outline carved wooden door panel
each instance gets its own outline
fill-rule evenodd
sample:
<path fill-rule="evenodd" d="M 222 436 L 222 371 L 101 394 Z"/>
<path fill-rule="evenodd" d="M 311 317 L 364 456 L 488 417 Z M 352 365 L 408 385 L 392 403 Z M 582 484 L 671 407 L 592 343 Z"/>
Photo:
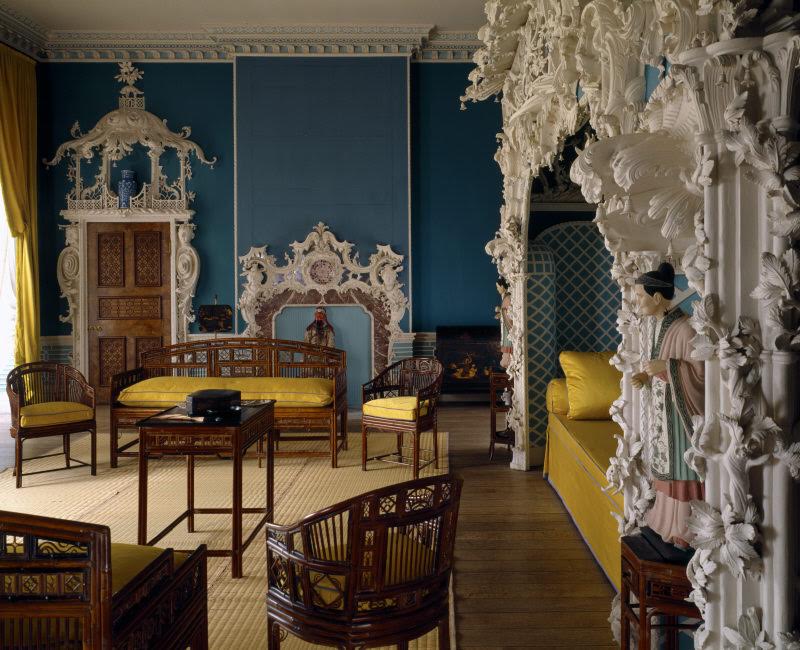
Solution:
<path fill-rule="evenodd" d="M 170 343 L 170 255 L 169 223 L 88 223 L 87 228 L 88 261 L 87 265 L 88 329 L 87 333 L 89 381 L 95 388 L 98 403 L 108 403 L 113 374 L 137 367 L 141 352 Z"/>

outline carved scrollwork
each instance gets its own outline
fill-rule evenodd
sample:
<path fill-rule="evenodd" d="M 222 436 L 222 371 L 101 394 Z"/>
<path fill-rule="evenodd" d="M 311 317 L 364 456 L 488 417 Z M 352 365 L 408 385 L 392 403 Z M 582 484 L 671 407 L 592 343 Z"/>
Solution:
<path fill-rule="evenodd" d="M 176 285 L 176 312 L 177 320 L 176 337 L 179 342 L 187 340 L 189 324 L 195 321 L 195 316 L 192 304 L 200 272 L 200 260 L 198 252 L 191 244 L 196 226 L 192 223 L 187 222 L 177 225 L 177 235 L 178 243 L 175 261 Z"/>
<path fill-rule="evenodd" d="M 257 336 L 262 333 L 257 318 L 261 305 L 281 293 L 290 292 L 301 294 L 315 292 L 324 297 L 329 291 L 343 296 L 351 292 L 369 295 L 381 304 L 388 315 L 387 327 L 392 341 L 401 333 L 400 323 L 406 312 L 409 303 L 398 276 L 402 271 L 403 256 L 393 251 L 389 245 L 377 245 L 377 252 L 370 255 L 368 265 L 362 265 L 352 243 L 338 240 L 325 224 L 320 222 L 303 241 L 290 244 L 291 252 L 285 255 L 285 265 L 278 264 L 274 256 L 268 254 L 266 246 L 252 247 L 248 253 L 239 258 L 245 283 L 238 305 L 246 324 L 245 336 Z"/>
<path fill-rule="evenodd" d="M 57 262 L 57 279 L 61 293 L 61 297 L 67 300 L 67 313 L 59 316 L 59 321 L 71 325 L 73 342 L 72 351 L 72 364 L 77 368 L 80 363 L 80 327 L 76 321 L 79 312 L 80 288 L 80 277 L 81 269 L 79 243 L 79 227 L 76 223 L 64 227 L 65 237 L 65 247 L 59 254 Z"/>

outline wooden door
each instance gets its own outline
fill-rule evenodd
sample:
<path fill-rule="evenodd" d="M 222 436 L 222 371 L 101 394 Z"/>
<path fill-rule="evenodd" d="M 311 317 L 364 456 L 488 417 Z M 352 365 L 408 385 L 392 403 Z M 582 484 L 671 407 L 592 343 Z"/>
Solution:
<path fill-rule="evenodd" d="M 89 381 L 95 388 L 98 403 L 108 403 L 113 374 L 137 367 L 140 356 L 144 351 L 170 343 L 171 286 L 170 277 L 169 223 L 88 223 L 87 228 L 87 242 L 88 250 L 87 273 L 88 330 L 87 334 Z"/>

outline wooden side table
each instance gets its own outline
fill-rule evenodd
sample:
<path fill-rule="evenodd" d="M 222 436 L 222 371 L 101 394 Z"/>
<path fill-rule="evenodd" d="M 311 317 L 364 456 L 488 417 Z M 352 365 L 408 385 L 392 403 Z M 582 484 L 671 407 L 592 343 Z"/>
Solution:
<path fill-rule="evenodd" d="M 218 421 L 209 417 L 200 422 L 187 418 L 184 407 L 174 407 L 138 422 L 140 439 L 139 450 L 139 487 L 138 544 L 155 545 L 186 518 L 188 532 L 194 532 L 194 518 L 196 514 L 230 514 L 232 518 L 232 542 L 230 550 L 209 549 L 207 555 L 232 557 L 232 578 L 242 578 L 242 559 L 244 551 L 274 513 L 274 447 L 272 439 L 274 428 L 274 402 L 270 401 L 254 406 L 243 406 L 239 412 Z M 185 455 L 187 466 L 187 509 L 153 538 L 147 539 L 147 507 L 148 459 L 152 456 Z M 232 508 L 199 508 L 195 506 L 194 472 L 195 456 L 224 454 L 231 456 L 233 467 Z M 242 508 L 242 459 L 247 449 L 256 443 L 261 448 L 266 437 L 266 508 Z M 243 542 L 242 523 L 243 513 L 258 513 L 263 515 L 247 538 Z"/>
<path fill-rule="evenodd" d="M 507 426 L 501 431 L 497 431 L 497 424 L 498 414 L 508 412 L 511 408 L 503 400 L 503 394 L 508 391 L 509 396 L 513 389 L 511 380 L 505 372 L 499 373 L 492 372 L 490 375 L 490 434 L 489 459 L 493 460 L 495 444 L 506 444 L 510 454 L 511 448 L 514 443 L 514 438 L 513 431 Z"/>
<path fill-rule="evenodd" d="M 641 650 L 650 650 L 652 631 L 658 628 L 666 633 L 666 649 L 677 650 L 679 630 L 693 630 L 700 626 L 700 614 L 694 604 L 686 600 L 692 589 L 685 571 L 691 554 L 667 544 L 652 530 L 645 528 L 641 535 L 623 537 L 621 541 L 622 555 L 621 608 L 621 650 L 630 650 L 632 626 L 638 629 L 638 643 L 635 647 Z M 696 623 L 679 622 L 679 618 L 696 619 Z M 661 622 L 653 623 L 654 617 L 661 617 Z"/>

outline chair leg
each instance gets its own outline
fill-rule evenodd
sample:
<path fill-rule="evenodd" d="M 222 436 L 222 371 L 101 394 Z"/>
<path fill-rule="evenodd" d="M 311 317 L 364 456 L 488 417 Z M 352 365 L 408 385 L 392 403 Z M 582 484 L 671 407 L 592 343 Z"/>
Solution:
<path fill-rule="evenodd" d="M 347 408 L 344 408 L 341 414 L 341 430 L 343 438 L 343 448 L 345 451 L 348 450 L 348 433 L 347 429 L 348 421 L 348 415 Z"/>
<path fill-rule="evenodd" d="M 70 455 L 70 434 L 63 434 L 63 439 L 62 444 L 63 452 L 65 456 L 66 464 L 66 468 L 71 468 Z"/>
<path fill-rule="evenodd" d="M 367 431 L 362 419 L 361 429 L 362 439 L 362 471 L 366 471 L 367 455 Z"/>
<path fill-rule="evenodd" d="M 414 432 L 413 437 L 413 475 L 414 479 L 419 478 L 419 467 L 420 445 L 420 441 L 421 433 L 418 426 Z"/>
<path fill-rule="evenodd" d="M 403 436 L 403 432 L 398 432 L 396 438 L 397 436 L 397 448 L 398 460 L 402 460 L 402 448 Z"/>
<path fill-rule="evenodd" d="M 449 616 L 446 616 L 440 620 L 438 627 L 438 650 L 450 650 L 450 635 Z"/>
<path fill-rule="evenodd" d="M 95 477 L 97 472 L 96 465 L 97 465 L 96 458 L 97 446 L 97 442 L 96 427 L 90 430 L 91 449 L 90 451 L 91 457 L 90 461 L 91 463 L 91 475 Z"/>
<path fill-rule="evenodd" d="M 438 470 L 439 468 L 439 452 L 438 429 L 438 424 L 434 419 L 433 432 L 434 460 L 434 468 Z"/>
<path fill-rule="evenodd" d="M 398 650 L 408 650 L 408 642 L 406 641 L 400 641 L 402 642 L 398 642 L 397 646 Z"/>
<path fill-rule="evenodd" d="M 280 634 L 280 628 L 278 622 L 268 615 L 267 620 L 267 650 L 280 650 L 281 643 Z"/>
<path fill-rule="evenodd" d="M 330 419 L 329 430 L 331 457 L 331 465 L 334 469 L 338 467 L 338 443 L 337 422 L 337 418 L 335 414 L 332 414 Z"/>
<path fill-rule="evenodd" d="M 15 466 L 16 488 L 22 488 L 22 470 L 23 448 L 23 437 L 17 432 L 15 448 Z"/>
<path fill-rule="evenodd" d="M 113 412 L 110 419 L 110 464 L 111 468 L 118 468 L 118 424 Z"/>

